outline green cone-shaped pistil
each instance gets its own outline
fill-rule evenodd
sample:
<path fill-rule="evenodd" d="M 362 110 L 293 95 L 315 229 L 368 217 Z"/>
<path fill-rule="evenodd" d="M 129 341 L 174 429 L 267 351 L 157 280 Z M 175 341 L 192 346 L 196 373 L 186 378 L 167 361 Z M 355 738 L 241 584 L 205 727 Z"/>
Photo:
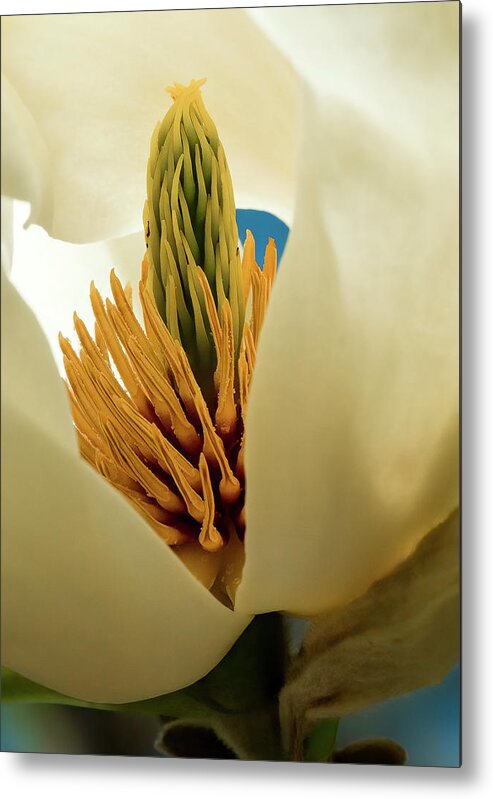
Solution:
<path fill-rule="evenodd" d="M 148 284 L 153 292 L 160 312 L 174 338 L 182 342 L 198 380 L 205 389 L 210 384 L 216 364 L 216 353 L 203 290 L 197 271 L 201 267 L 208 279 L 221 321 L 223 302 L 227 299 L 231 307 L 236 354 L 238 354 L 244 319 L 244 298 L 234 198 L 231 178 L 224 153 L 215 125 L 206 110 L 199 90 L 205 81 L 192 81 L 188 87 L 176 84 L 168 89 L 174 102 L 164 118 L 156 127 L 152 137 L 147 172 L 147 198 L 144 208 L 144 225 L 147 249 Z"/>

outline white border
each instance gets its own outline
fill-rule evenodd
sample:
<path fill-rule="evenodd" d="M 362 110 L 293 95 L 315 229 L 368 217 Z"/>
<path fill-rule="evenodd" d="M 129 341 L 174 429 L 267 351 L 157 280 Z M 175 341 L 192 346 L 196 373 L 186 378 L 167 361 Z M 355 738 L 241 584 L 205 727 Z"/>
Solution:
<path fill-rule="evenodd" d="M 267 6 L 311 5 L 352 4 L 349 0 L 341 0 L 337 3 L 300 0 L 293 2 L 289 0 L 269 0 L 269 2 L 245 2 L 245 0 L 212 0 L 212 2 L 204 2 L 189 0 L 136 0 L 84 0 L 38 0 L 3 0 L 0 4 L 1 15 L 15 14 L 63 13 L 76 12 L 126 11 L 201 8 L 217 8 Z M 467 5 L 486 5 L 489 0 L 466 0 Z M 371 3 L 375 4 L 375 0 L 358 0 L 358 4 Z M 416 0 L 398 0 L 398 2 L 416 2 Z"/>
<path fill-rule="evenodd" d="M 427 796 L 450 799 L 465 792 L 471 797 L 487 796 L 493 785 L 493 711 L 492 694 L 493 672 L 492 644 L 493 528 L 491 515 L 493 438 L 492 433 L 493 384 L 491 372 L 493 333 L 493 264 L 486 262 L 486 245 L 491 242 L 492 216 L 491 187 L 493 183 L 492 154 L 493 130 L 491 104 L 491 79 L 493 75 L 492 0 L 464 0 L 463 163 L 463 445 L 464 685 L 463 768 L 459 770 L 427 769 L 404 769 L 282 764 L 194 761 L 104 757 L 0 754 L 2 793 L 12 799 L 26 795 L 56 799 L 84 799 L 109 795 L 120 798 L 195 795 L 203 799 L 262 797 L 272 795 L 284 799 L 338 796 L 341 791 L 345 798 L 388 799 Z M 234 3 L 152 2 L 103 2 L 65 0 L 56 2 L 1 0 L 1 14 L 208 7 L 226 7 Z"/>

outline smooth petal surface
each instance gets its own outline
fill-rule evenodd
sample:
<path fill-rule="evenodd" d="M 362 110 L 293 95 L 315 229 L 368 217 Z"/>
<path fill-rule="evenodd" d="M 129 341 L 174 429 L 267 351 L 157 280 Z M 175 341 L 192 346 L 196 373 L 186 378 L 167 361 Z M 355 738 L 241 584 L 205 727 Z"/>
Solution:
<path fill-rule="evenodd" d="M 12 264 L 13 252 L 14 224 L 14 203 L 10 198 L 1 196 L 1 229 L 2 233 L 1 240 L 1 263 L 7 275 L 10 274 Z"/>
<path fill-rule="evenodd" d="M 2 72 L 1 81 L 1 175 L 2 179 L 1 192 L 7 197 L 28 201 L 31 205 L 29 221 L 49 227 L 52 219 L 52 201 L 49 158 L 48 150 L 34 118 L 4 74 Z"/>
<path fill-rule="evenodd" d="M 54 217 L 44 225 L 53 237 L 82 242 L 111 238 L 140 229 L 145 191 L 145 179 L 150 133 L 168 105 L 165 87 L 175 81 L 186 83 L 193 78 L 208 77 L 204 95 L 209 110 L 218 127 L 229 160 L 238 206 L 265 208 L 289 220 L 294 196 L 294 148 L 297 114 L 298 83 L 292 68 L 242 9 L 224 10 L 26 16 L 5 18 L 2 25 L 2 68 L 37 124 L 50 154 Z"/>
<path fill-rule="evenodd" d="M 300 41 L 312 44 L 303 50 L 305 99 L 295 218 L 260 343 L 247 424 L 247 518 L 246 563 L 235 606 L 255 612 L 283 609 L 313 615 L 356 597 L 408 556 L 428 531 L 445 519 L 457 504 L 458 394 L 458 3 L 426 3 L 269 10 L 259 13 L 298 66 L 302 61 Z"/>
<path fill-rule="evenodd" d="M 217 664 L 249 622 L 249 617 L 229 611 L 203 588 L 128 504 L 79 458 L 63 388 L 40 327 L 7 278 L 2 288 L 3 439 L 2 444 L 2 654 L 3 664 L 48 687 L 77 698 L 99 702 L 128 702 L 170 692 L 196 681 Z"/>
<path fill-rule="evenodd" d="M 145 249 L 144 237 L 142 232 L 104 242 L 81 245 L 77 245 L 50 238 L 42 228 L 34 225 L 23 231 L 20 219 L 23 211 L 14 202 L 14 247 L 11 280 L 35 314 L 49 342 L 56 362 L 63 374 L 63 358 L 58 341 L 58 332 L 78 340 L 73 331 L 73 312 L 77 313 L 92 331 L 94 324 L 94 315 L 90 305 L 89 288 L 92 279 L 104 296 L 110 296 L 110 272 L 113 267 L 124 284 L 130 280 L 133 291 L 137 292 L 142 260 Z"/>

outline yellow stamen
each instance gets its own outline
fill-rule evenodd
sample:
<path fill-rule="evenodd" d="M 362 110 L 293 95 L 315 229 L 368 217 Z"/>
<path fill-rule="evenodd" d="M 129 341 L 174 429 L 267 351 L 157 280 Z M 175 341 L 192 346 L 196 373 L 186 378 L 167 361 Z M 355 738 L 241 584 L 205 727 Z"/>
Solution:
<path fill-rule="evenodd" d="M 216 427 L 219 433 L 224 437 L 230 438 L 234 435 L 237 424 L 237 412 L 234 395 L 234 343 L 232 317 L 229 303 L 225 301 L 222 311 L 222 327 L 221 344 L 218 356 L 218 374 L 217 383 L 219 388 L 218 393 L 218 403 L 215 418 Z"/>
<path fill-rule="evenodd" d="M 277 266 L 277 254 L 274 239 L 269 237 L 264 256 L 264 261 L 262 273 L 265 277 L 269 284 L 269 289 L 270 289 L 275 278 Z"/>
<path fill-rule="evenodd" d="M 202 452 L 199 462 L 199 468 L 204 496 L 205 508 L 205 513 L 201 530 L 199 536 L 199 541 L 204 549 L 215 552 L 222 548 L 224 542 L 220 534 L 214 526 L 215 504 L 214 495 L 208 467 L 206 460 Z"/>
<path fill-rule="evenodd" d="M 251 285 L 251 275 L 257 265 L 255 261 L 255 244 L 253 236 L 250 230 L 246 230 L 246 239 L 245 239 L 242 263 L 242 267 L 245 302 L 248 298 Z"/>
<path fill-rule="evenodd" d="M 216 431 L 211 419 L 209 411 L 198 385 L 189 367 L 186 376 L 197 408 L 203 431 L 204 442 L 203 451 L 208 462 L 213 468 L 216 464 L 221 472 L 221 479 L 219 483 L 219 490 L 222 500 L 228 504 L 234 503 L 240 496 L 241 488 L 238 480 L 234 475 L 226 455 L 224 443 Z M 187 363 L 186 354 L 181 349 L 180 358 L 184 367 Z"/>
<path fill-rule="evenodd" d="M 140 286 L 140 295 L 147 335 L 151 340 L 156 352 L 160 353 L 163 360 L 167 367 L 168 382 L 172 377 L 180 398 L 184 405 L 188 418 L 195 422 L 198 418 L 193 399 L 181 368 L 177 354 L 177 346 L 164 322 L 159 314 L 156 306 L 145 286 L 142 280 Z"/>

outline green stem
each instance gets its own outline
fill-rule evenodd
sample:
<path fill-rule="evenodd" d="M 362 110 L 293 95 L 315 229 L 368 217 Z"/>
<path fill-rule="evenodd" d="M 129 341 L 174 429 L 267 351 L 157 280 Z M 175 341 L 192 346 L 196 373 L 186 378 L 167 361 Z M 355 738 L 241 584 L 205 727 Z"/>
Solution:
<path fill-rule="evenodd" d="M 318 723 L 310 732 L 304 742 L 304 753 L 303 758 L 304 762 L 328 762 L 332 757 L 335 747 L 339 722 L 339 719 L 331 719 Z"/>

